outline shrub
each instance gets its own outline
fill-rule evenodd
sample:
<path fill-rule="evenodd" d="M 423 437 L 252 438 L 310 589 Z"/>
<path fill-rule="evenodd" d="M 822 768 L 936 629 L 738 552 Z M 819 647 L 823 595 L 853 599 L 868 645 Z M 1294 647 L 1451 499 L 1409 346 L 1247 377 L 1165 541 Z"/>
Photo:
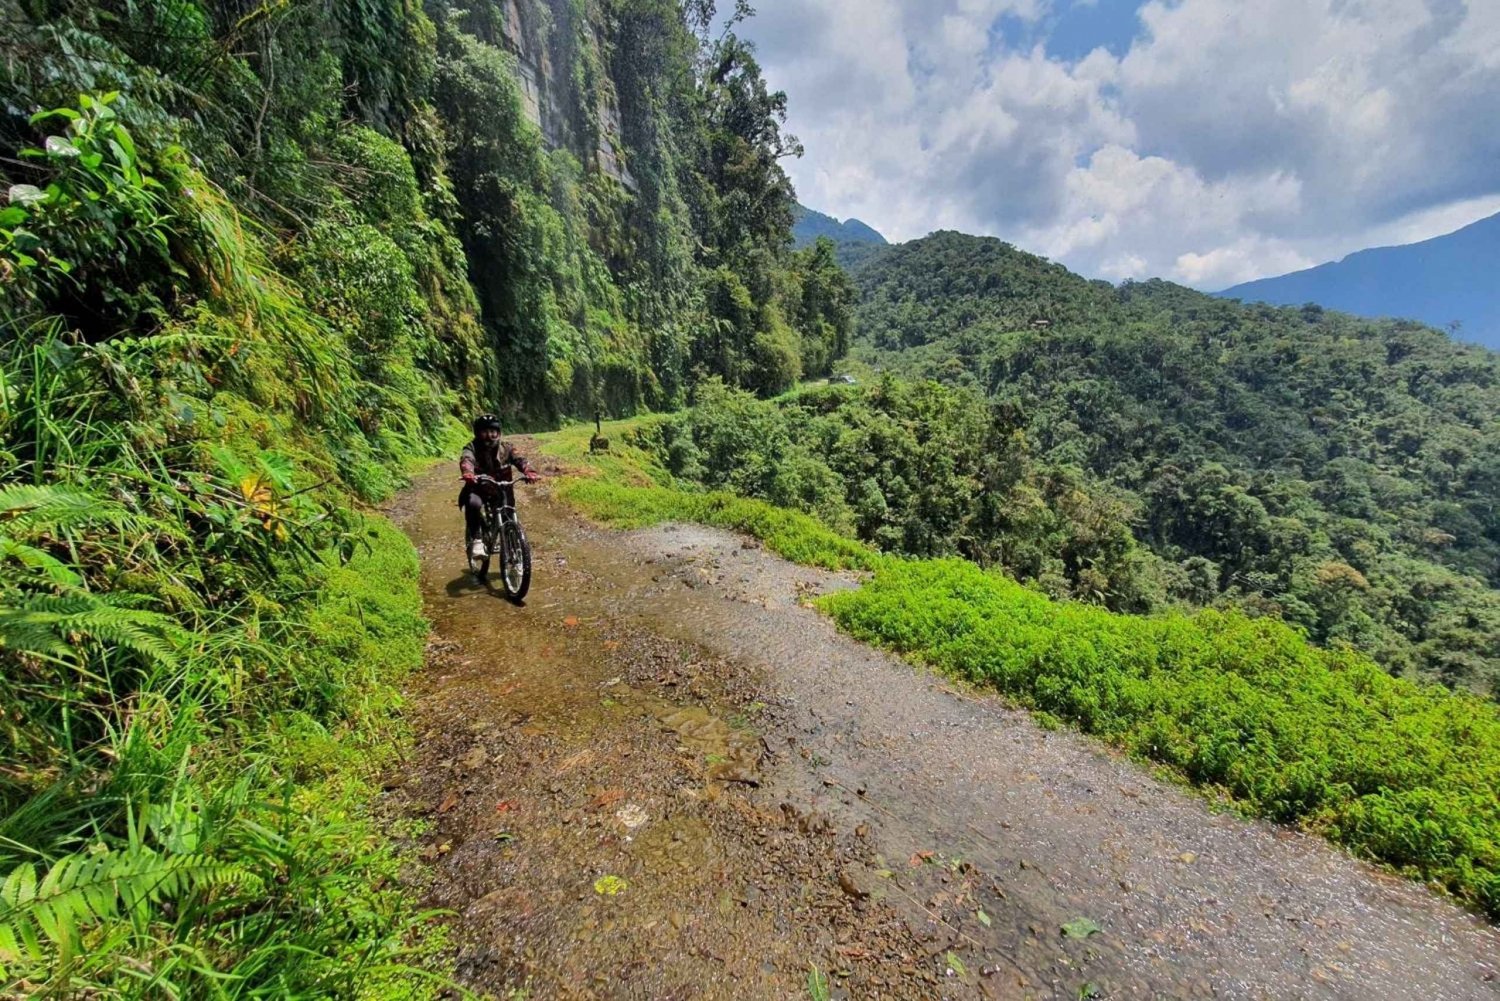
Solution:
<path fill-rule="evenodd" d="M 1318 831 L 1364 855 L 1441 884 L 1495 916 L 1500 916 L 1500 802 L 1500 708 L 1478 697 L 1390 677 L 1366 657 L 1347 650 L 1319 650 L 1292 628 L 1272 620 L 1216 611 L 1148 617 L 1121 615 L 1079 604 L 1052 601 L 1000 575 L 951 560 L 881 562 L 864 588 L 820 598 L 820 605 L 846 630 L 932 666 L 999 689 L 1031 708 L 1057 715 L 1140 756 L 1168 765 L 1196 784 L 1222 790 L 1250 812 Z"/>

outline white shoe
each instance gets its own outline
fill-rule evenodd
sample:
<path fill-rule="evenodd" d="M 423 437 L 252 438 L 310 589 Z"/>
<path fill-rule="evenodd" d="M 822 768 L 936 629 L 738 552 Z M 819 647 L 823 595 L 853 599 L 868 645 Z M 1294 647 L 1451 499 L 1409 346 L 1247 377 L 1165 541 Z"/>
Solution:
<path fill-rule="evenodd" d="M 483 540 L 477 538 L 472 541 L 470 549 L 470 554 L 472 558 L 477 560 L 486 558 L 488 554 L 485 547 Z"/>

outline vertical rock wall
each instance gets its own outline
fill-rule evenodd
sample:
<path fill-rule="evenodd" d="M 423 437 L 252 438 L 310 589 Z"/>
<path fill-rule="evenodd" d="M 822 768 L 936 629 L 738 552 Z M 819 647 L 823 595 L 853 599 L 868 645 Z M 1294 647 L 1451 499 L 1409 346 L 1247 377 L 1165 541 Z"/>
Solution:
<path fill-rule="evenodd" d="M 515 57 L 526 116 L 538 126 L 548 147 L 570 149 L 584 161 L 592 160 L 599 170 L 633 192 L 638 188 L 626 164 L 619 107 L 608 79 L 601 81 L 596 107 L 588 110 L 595 117 L 588 123 L 574 121 L 566 98 L 572 85 L 571 68 L 562 58 L 569 52 L 559 26 L 570 24 L 576 14 L 569 7 L 569 0 L 503 0 L 503 43 Z M 599 27 L 591 18 L 579 27 L 577 43 L 600 53 L 603 46 Z M 579 138 L 593 133 L 599 137 L 591 149 L 579 148 L 587 144 Z"/>

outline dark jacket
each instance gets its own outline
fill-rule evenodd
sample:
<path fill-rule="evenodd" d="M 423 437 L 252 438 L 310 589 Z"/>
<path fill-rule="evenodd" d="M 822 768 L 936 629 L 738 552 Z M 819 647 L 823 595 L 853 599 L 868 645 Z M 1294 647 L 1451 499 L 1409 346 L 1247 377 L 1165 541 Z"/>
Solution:
<path fill-rule="evenodd" d="M 510 466 L 523 472 L 530 469 L 530 462 L 518 453 L 510 443 L 501 441 L 492 446 L 473 439 L 463 450 L 460 457 L 460 472 L 464 477 L 484 475 L 499 480 L 508 480 L 512 478 Z M 463 507 L 474 485 L 466 481 L 461 490 L 458 503 Z"/>

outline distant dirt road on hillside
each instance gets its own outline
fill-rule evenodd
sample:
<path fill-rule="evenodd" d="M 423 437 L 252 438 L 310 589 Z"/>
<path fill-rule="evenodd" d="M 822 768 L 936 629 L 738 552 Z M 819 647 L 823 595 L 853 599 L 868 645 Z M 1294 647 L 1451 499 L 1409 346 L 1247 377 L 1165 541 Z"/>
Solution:
<path fill-rule="evenodd" d="M 1221 813 L 1076 733 L 1043 731 L 1026 716 L 849 639 L 802 603 L 808 595 L 854 585 L 851 577 L 793 566 L 737 536 L 690 525 L 618 533 L 589 525 L 539 488 L 522 491 L 518 507 L 535 551 L 532 591 L 522 608 L 465 577 L 454 473 L 447 465 L 418 481 L 392 512 L 422 551 L 424 596 L 435 630 L 428 667 L 409 692 L 418 752 L 393 782 L 392 807 L 431 819 L 422 854 L 432 867 L 432 903 L 450 909 L 461 979 L 498 997 L 773 999 L 822 996 L 856 998 L 1206 998 L 1491 999 L 1500 997 L 1500 932 L 1426 890 L 1360 863 L 1317 839 Z"/>

